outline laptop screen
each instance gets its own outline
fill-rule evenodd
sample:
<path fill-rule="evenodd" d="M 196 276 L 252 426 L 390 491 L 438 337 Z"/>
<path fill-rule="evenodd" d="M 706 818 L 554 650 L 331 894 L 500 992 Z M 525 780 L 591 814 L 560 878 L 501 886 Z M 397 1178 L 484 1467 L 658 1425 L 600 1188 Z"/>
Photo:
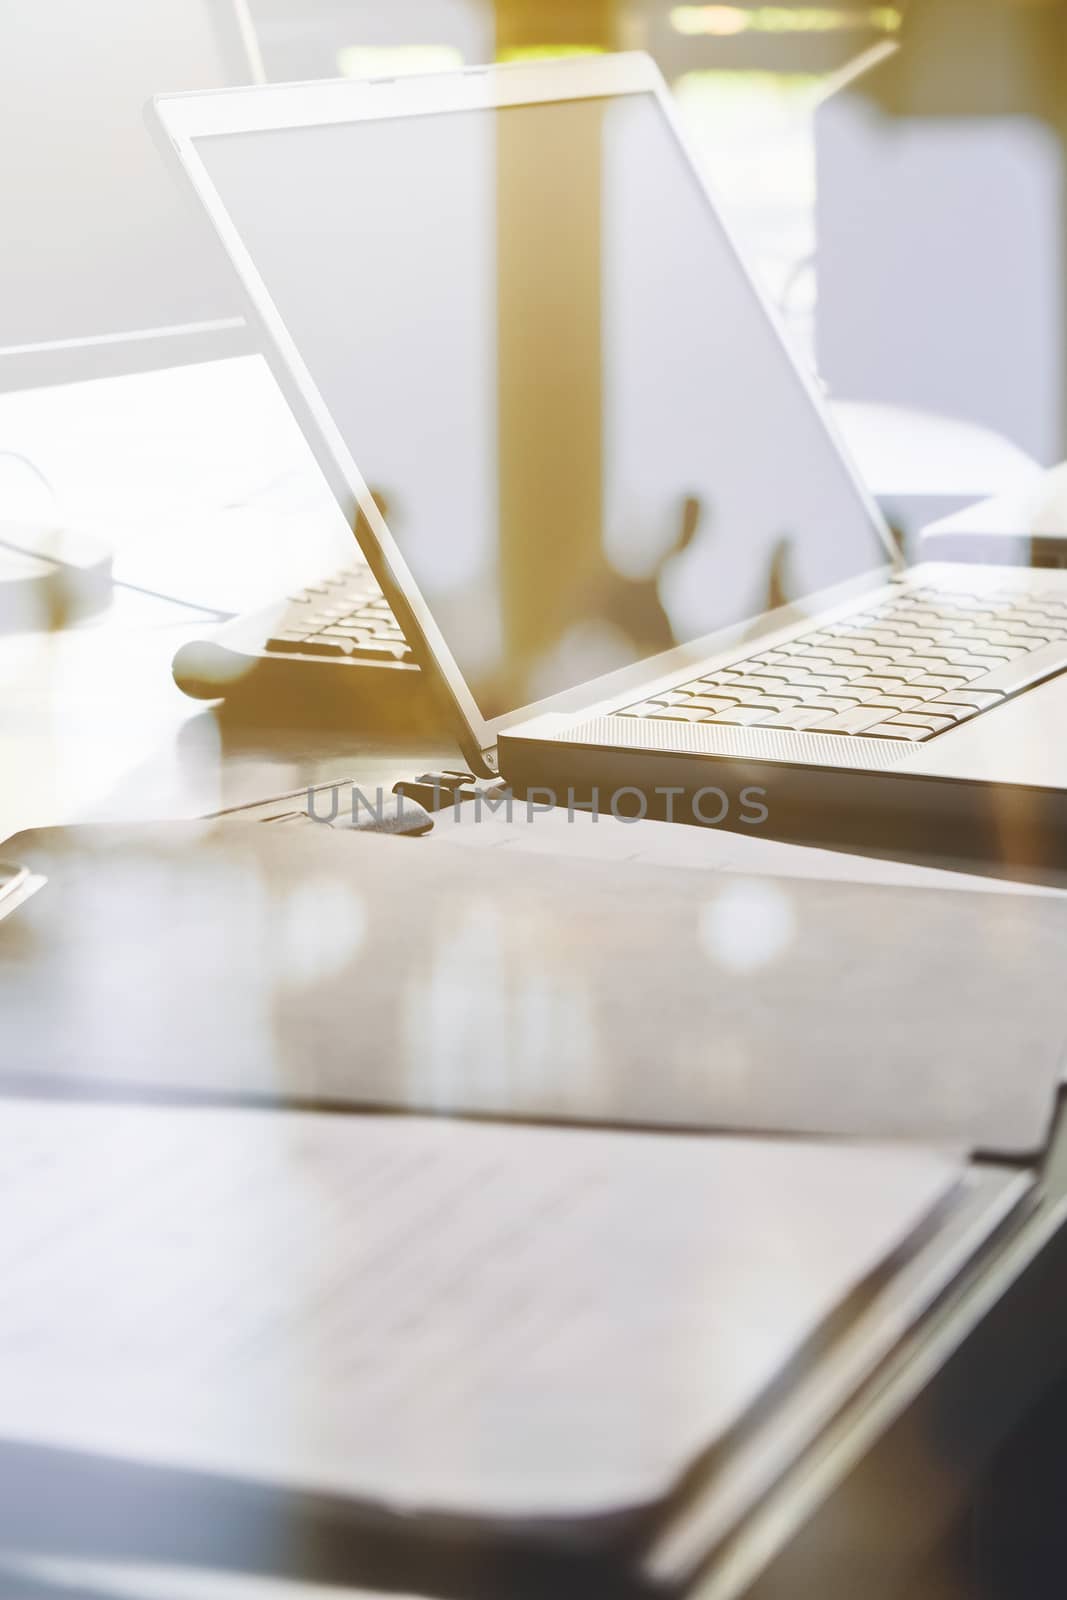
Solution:
<path fill-rule="evenodd" d="M 884 567 L 888 559 L 870 512 L 755 294 L 654 94 L 638 94 L 199 137 L 200 157 L 363 476 L 384 506 L 388 525 L 484 717 L 489 720 Z"/>

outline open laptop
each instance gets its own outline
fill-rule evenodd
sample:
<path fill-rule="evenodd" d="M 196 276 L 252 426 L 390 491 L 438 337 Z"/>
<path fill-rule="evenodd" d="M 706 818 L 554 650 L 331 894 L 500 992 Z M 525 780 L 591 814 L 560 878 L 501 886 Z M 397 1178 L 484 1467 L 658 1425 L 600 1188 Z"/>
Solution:
<path fill-rule="evenodd" d="M 154 107 L 164 146 L 200 197 L 235 265 L 283 388 L 419 662 L 442 692 L 473 771 L 503 775 L 537 801 L 776 833 L 780 838 L 1028 856 L 1048 854 L 1066 821 L 1067 573 L 946 565 L 901 569 L 879 514 L 845 455 L 817 387 L 790 352 L 688 150 L 663 81 L 648 57 L 632 53 L 393 80 L 331 82 L 163 98 Z"/>

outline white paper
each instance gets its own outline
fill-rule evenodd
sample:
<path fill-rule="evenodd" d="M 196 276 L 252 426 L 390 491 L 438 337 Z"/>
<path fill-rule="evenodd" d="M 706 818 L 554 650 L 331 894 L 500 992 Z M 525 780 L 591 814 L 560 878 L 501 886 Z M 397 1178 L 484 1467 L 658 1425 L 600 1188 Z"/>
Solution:
<path fill-rule="evenodd" d="M 6 1552 L 0 1559 L 0 1592 L 11 1599 L 25 1591 L 28 1598 L 38 1595 L 37 1585 L 54 1585 L 41 1591 L 45 1595 L 55 1594 L 57 1600 L 76 1600 L 83 1595 L 95 1600 L 416 1600 L 390 1591 L 369 1590 L 339 1583 L 304 1582 L 257 1573 L 250 1575 L 238 1572 L 139 1562 L 112 1562 L 27 1555 L 9 1556 Z"/>
<path fill-rule="evenodd" d="M 958 1185 L 960 1161 L 931 1149 L 485 1126 L 432 1120 L 8 1102 L 0 1126 L 0 1439 L 65 1447 L 343 1495 L 387 1509 L 500 1519 L 589 1518 L 661 1500 L 695 1458 L 734 1425 L 818 1326 Z"/>
<path fill-rule="evenodd" d="M 436 815 L 434 839 L 471 847 L 581 859 L 594 859 L 763 875 L 892 886 L 1065 897 L 1067 890 L 980 873 L 949 870 L 891 859 L 782 842 L 761 833 L 677 825 L 655 820 L 619 819 L 562 806 L 547 810 L 516 799 L 509 810 L 471 801 L 446 807 Z M 351 785 L 339 785 L 342 806 L 349 801 Z M 329 793 L 318 804 L 329 809 Z"/>

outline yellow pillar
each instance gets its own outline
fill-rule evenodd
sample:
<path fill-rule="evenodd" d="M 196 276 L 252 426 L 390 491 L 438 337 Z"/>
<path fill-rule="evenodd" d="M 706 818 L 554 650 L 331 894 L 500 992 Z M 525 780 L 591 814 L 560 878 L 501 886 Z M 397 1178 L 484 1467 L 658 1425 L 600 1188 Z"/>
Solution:
<path fill-rule="evenodd" d="M 601 160 L 599 130 L 591 106 L 564 103 L 550 111 L 523 109 L 501 115 L 498 142 L 498 348 L 501 563 L 505 626 L 510 650 L 520 661 L 535 661 L 555 640 L 567 614 L 566 573 L 589 566 L 601 539 L 602 505 L 601 292 L 600 210 Z M 551 46 L 610 48 L 617 6 L 609 0 L 496 0 L 498 55 Z"/>
<path fill-rule="evenodd" d="M 549 46 L 614 48 L 616 43 L 616 15 L 619 9 L 618 0 L 494 0 L 498 55 L 504 56 L 513 51 Z"/>

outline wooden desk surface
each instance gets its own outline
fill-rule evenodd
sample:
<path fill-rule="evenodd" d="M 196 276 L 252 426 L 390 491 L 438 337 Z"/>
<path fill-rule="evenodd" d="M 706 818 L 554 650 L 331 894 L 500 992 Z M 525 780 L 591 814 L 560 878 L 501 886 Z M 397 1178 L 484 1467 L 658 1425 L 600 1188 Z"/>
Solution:
<path fill-rule="evenodd" d="M 958 1287 L 844 1408 L 837 1424 L 769 1480 L 775 1485 L 724 1537 L 719 1496 L 692 1498 L 665 1527 L 647 1556 L 647 1575 L 655 1584 L 685 1570 L 701 1600 L 839 1592 L 893 1593 L 901 1572 L 924 1571 L 924 1600 L 953 1591 L 934 1587 L 929 1555 L 963 1506 L 1001 1437 L 1055 1376 L 1067 1345 L 1067 1228 L 1067 1129 L 1060 1128 L 1052 1155 L 1047 1194 L 1037 1211 Z M 0 833 L 76 818 L 189 817 L 342 777 L 383 788 L 427 765 L 455 763 L 453 747 L 320 730 L 231 728 L 212 709 L 184 699 L 170 681 L 169 660 L 178 640 L 203 626 L 154 602 L 120 603 L 104 622 L 62 636 L 1 641 L 7 781 L 0 796 Z M 171 1595 L 146 1582 L 143 1588 L 116 1592 Z"/>
<path fill-rule="evenodd" d="M 342 775 L 377 785 L 442 761 L 459 764 L 451 739 L 417 742 L 342 730 L 239 729 L 177 691 L 169 667 L 179 644 L 210 631 L 216 612 L 240 612 L 268 602 L 352 559 L 352 538 L 264 364 L 255 357 L 0 397 L 0 514 L 45 519 L 57 515 L 111 542 L 117 580 L 112 607 L 94 620 L 53 634 L 0 636 L 0 713 L 5 779 L 0 796 L 0 839 L 28 826 L 84 819 L 195 816 Z M 4 451 L 18 452 L 33 461 L 55 489 L 55 505 L 35 477 Z"/>
<path fill-rule="evenodd" d="M 0 794 L 0 839 L 28 827 L 75 821 L 194 817 L 342 777 L 373 788 L 436 765 L 461 765 L 455 745 L 444 734 L 436 741 L 332 729 L 240 727 L 209 706 L 185 698 L 173 684 L 169 663 L 179 643 L 204 631 L 204 623 L 191 625 L 182 613 L 151 600 L 131 607 L 120 598 L 111 614 L 97 622 L 54 635 L 0 639 L 0 671 L 5 781 Z"/>
<path fill-rule="evenodd" d="M 962 1504 L 1001 1436 L 1061 1368 L 1067 1348 L 1067 1129 L 1060 1127 L 1049 1158 L 1044 1201 L 899 1349 L 896 1355 L 729 1537 L 706 1563 L 694 1557 L 708 1509 L 698 1496 L 670 1521 L 647 1556 L 646 1574 L 653 1583 L 681 1564 L 702 1600 L 740 1600 L 740 1596 L 895 1592 L 902 1573 L 920 1566 Z M 169 670 L 174 649 L 206 627 L 207 613 L 120 589 L 109 614 L 61 634 L 0 638 L 0 695 L 4 764 L 0 801 L 0 839 L 27 827 L 74 820 L 191 817 L 338 778 L 385 786 L 426 766 L 459 764 L 452 741 L 397 740 L 345 731 L 238 728 L 176 691 Z M 198 451 L 216 477 L 213 493 L 225 500 L 212 419 L 197 415 L 194 387 L 167 386 L 170 447 L 144 410 L 144 388 L 129 391 L 87 429 L 85 406 L 69 393 L 34 399 L 20 410 L 8 396 L 0 400 L 0 444 L 38 455 L 86 526 L 121 535 L 117 573 L 129 581 L 229 610 L 253 603 L 271 581 L 284 590 L 302 561 L 308 578 L 346 544 L 347 532 L 308 485 L 266 519 L 278 546 L 252 536 L 281 451 L 299 477 L 303 443 L 245 378 L 242 439 L 251 467 L 230 510 L 184 501 L 161 516 L 143 500 L 145 478 L 180 485 Z M 131 457 L 131 429 L 138 430 L 148 462 L 135 494 L 122 474 Z M 153 561 L 146 525 L 154 515 L 153 540 L 184 543 L 184 562 Z M 951 1472 L 931 1440 L 951 1440 Z"/>

